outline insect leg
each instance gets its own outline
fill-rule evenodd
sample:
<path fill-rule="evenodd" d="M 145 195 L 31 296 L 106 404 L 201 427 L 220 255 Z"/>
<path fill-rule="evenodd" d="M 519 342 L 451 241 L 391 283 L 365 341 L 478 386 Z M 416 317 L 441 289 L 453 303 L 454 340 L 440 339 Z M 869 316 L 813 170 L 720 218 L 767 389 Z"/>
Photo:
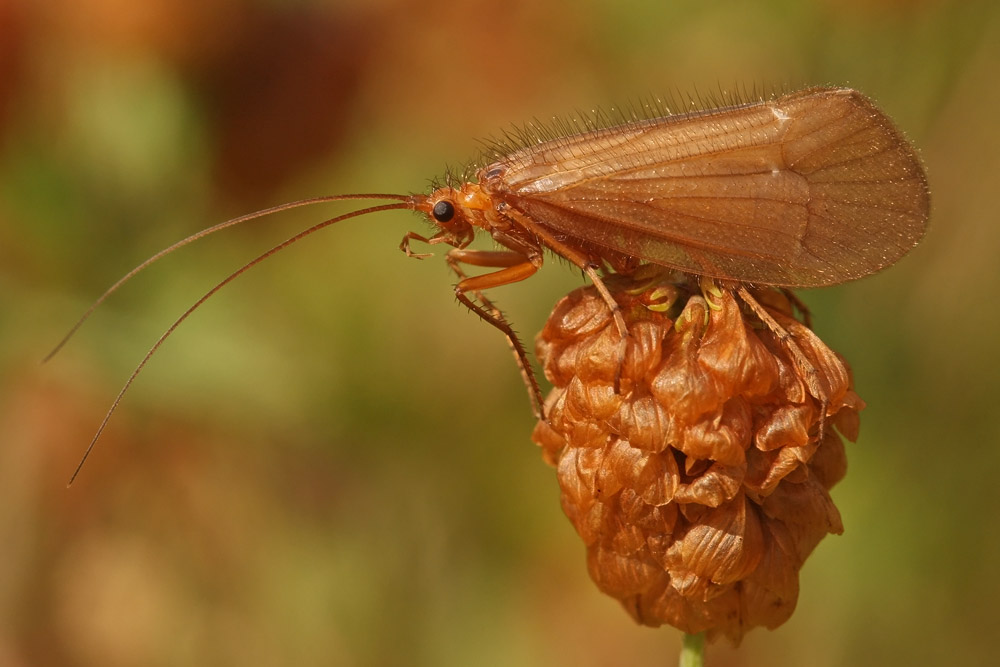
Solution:
<path fill-rule="evenodd" d="M 547 246 L 559 255 L 565 258 L 584 271 L 591 280 L 608 306 L 612 314 L 619 332 L 623 339 L 629 334 L 620 307 L 610 293 L 597 271 L 597 266 L 587 257 L 579 251 L 556 238 L 549 230 L 533 221 L 530 217 L 511 207 L 504 209 L 504 215 L 508 215 L 534 234 Z M 624 359 L 624 346 L 622 357 Z"/>
<path fill-rule="evenodd" d="M 829 397 L 826 390 L 819 381 L 819 373 L 816 368 L 803 352 L 790 333 L 776 321 L 774 317 L 754 298 L 744 286 L 740 286 L 737 290 L 738 295 L 757 316 L 776 336 L 780 345 L 790 354 L 792 361 L 804 377 L 807 388 L 810 394 L 820 402 L 820 416 L 818 434 L 818 441 L 822 442 L 824 435 L 824 430 L 827 408 L 829 404 Z"/>
<path fill-rule="evenodd" d="M 448 254 L 449 265 L 456 264 L 452 266 L 463 280 L 468 278 L 456 267 L 458 263 L 476 266 L 495 268 L 504 268 L 516 266 L 531 261 L 524 254 L 514 251 L 491 251 L 460 249 L 452 249 Z M 507 284 L 521 279 L 500 283 Z M 489 276 L 494 274 L 484 274 Z"/>
<path fill-rule="evenodd" d="M 615 300 L 594 267 L 588 264 L 583 270 L 590 278 L 595 287 L 608 305 L 620 335 L 617 354 L 618 362 L 613 383 L 614 390 L 616 394 L 620 393 L 621 383 L 621 377 L 627 351 L 628 339 L 628 331 L 619 304 Z"/>
<path fill-rule="evenodd" d="M 430 244 L 431 240 L 421 235 L 414 232 L 407 232 L 401 241 L 399 248 L 409 257 L 413 257 L 419 259 L 427 258 L 433 255 L 433 253 L 417 253 L 411 250 L 410 245 L 410 241 L 418 241 L 423 243 Z"/>
<path fill-rule="evenodd" d="M 807 328 L 812 328 L 810 309 L 789 289 L 783 288 L 780 290 L 793 306 L 802 316 L 803 322 Z"/>
<path fill-rule="evenodd" d="M 457 299 L 482 319 L 504 333 L 528 392 L 534 416 L 538 419 L 544 419 L 541 390 L 535 374 L 530 365 L 525 348 L 503 314 L 485 295 L 482 290 L 522 280 L 533 274 L 538 268 L 523 254 L 511 251 L 492 251 L 453 249 L 447 255 L 448 265 L 460 279 L 455 289 Z M 499 268 L 502 270 L 469 278 L 460 267 L 462 263 L 474 266 Z M 467 295 L 468 291 L 473 293 L 475 301 Z"/>
<path fill-rule="evenodd" d="M 528 216 L 512 207 L 508 207 L 502 212 L 513 219 L 520 225 L 534 234 L 547 246 L 559 255 L 565 258 L 582 269 L 591 280 L 610 310 L 621 338 L 618 353 L 619 362 L 614 381 L 614 389 L 617 394 L 620 389 L 620 378 L 627 349 L 628 330 L 620 307 L 607 288 L 598 272 L 594 262 L 579 251 L 556 238 L 551 232 L 541 225 L 537 224 Z"/>

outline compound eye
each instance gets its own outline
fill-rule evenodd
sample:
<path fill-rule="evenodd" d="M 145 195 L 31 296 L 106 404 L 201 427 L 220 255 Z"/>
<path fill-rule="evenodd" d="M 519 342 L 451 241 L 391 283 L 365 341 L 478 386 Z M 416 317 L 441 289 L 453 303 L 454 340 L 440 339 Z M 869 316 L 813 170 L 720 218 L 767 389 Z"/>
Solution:
<path fill-rule="evenodd" d="M 444 200 L 439 200 L 434 206 L 432 210 L 432 214 L 436 221 L 444 223 L 450 221 L 453 217 L 455 212 L 454 207 L 451 202 Z"/>

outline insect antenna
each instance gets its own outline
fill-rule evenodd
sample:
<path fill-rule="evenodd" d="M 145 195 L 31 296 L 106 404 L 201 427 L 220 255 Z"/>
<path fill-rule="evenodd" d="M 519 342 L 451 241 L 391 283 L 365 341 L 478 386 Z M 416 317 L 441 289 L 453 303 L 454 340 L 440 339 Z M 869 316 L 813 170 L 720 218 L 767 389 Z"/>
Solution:
<path fill-rule="evenodd" d="M 150 257 L 124 275 L 95 300 L 52 350 L 43 358 L 41 363 L 47 362 L 61 350 L 103 302 L 136 275 L 158 260 L 180 248 L 200 239 L 227 228 L 256 219 L 292 209 L 316 204 L 342 200 L 367 199 L 391 199 L 408 202 L 409 197 L 396 194 L 347 194 L 325 196 L 305 199 L 286 203 L 233 218 L 197 232 L 173 244 Z"/>
<path fill-rule="evenodd" d="M 141 360 L 126 381 L 111 405 L 66 486 L 72 485 L 124 396 L 147 363 L 169 336 L 196 310 L 223 287 L 254 266 L 305 237 L 333 224 L 347 219 L 381 211 L 412 208 L 412 198 L 400 195 L 340 195 L 286 204 L 225 222 L 191 236 L 150 258 L 117 283 L 102 296 L 98 303 L 128 278 L 169 251 L 219 229 L 262 215 L 311 203 L 324 202 L 338 199 L 379 197 L 400 199 L 399 203 L 385 204 L 364 208 L 325 220 L 306 229 L 267 250 L 231 273 L 202 296 L 167 328 Z"/>

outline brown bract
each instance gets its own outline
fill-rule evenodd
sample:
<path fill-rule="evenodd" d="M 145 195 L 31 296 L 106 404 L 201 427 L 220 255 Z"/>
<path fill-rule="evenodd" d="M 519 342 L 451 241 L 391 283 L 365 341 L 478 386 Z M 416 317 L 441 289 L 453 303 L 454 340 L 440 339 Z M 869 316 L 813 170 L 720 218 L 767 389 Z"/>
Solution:
<path fill-rule="evenodd" d="M 827 492 L 847 470 L 844 448 L 836 430 L 853 442 L 858 432 L 858 411 L 865 405 L 854 392 L 848 365 L 795 317 L 792 305 L 779 290 L 752 290 L 753 295 L 788 332 L 812 365 L 829 400 L 823 420 L 821 402 L 810 394 L 802 364 L 796 364 L 783 343 L 728 291 L 704 296 L 698 286 L 668 272 L 641 271 L 631 278 L 613 276 L 605 282 L 623 311 L 630 332 L 618 393 L 613 386 L 619 365 L 619 335 L 605 302 L 593 287 L 578 289 L 560 301 L 537 341 L 538 356 L 553 387 L 546 401 L 547 421 L 539 421 L 533 435 L 547 462 L 557 467 L 563 508 L 586 545 L 590 575 L 602 591 L 620 600 L 637 622 L 652 626 L 667 623 L 691 634 L 707 630 L 710 638 L 722 634 L 736 642 L 753 626 L 777 627 L 790 617 L 798 596 L 798 572 L 805 558 L 826 534 L 842 532 L 840 516 Z"/>

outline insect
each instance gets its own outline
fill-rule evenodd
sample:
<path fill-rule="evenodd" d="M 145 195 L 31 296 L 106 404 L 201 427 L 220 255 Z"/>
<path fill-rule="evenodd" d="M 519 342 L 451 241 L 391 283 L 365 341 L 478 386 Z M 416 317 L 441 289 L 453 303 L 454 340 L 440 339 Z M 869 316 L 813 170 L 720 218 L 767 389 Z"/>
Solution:
<path fill-rule="evenodd" d="M 628 333 L 619 308 L 603 283 L 602 272 L 630 273 L 646 262 L 730 284 L 770 327 L 781 329 L 742 287 L 747 284 L 783 287 L 819 287 L 862 278 L 895 263 L 921 240 L 930 214 L 927 181 L 915 150 L 883 112 L 858 92 L 844 88 L 812 88 L 768 100 L 623 123 L 553 138 L 540 137 L 522 147 L 499 151 L 466 182 L 438 187 L 427 195 L 367 194 L 330 196 L 290 203 L 227 221 L 186 238 L 139 265 L 103 294 L 57 347 L 53 355 L 106 297 L 142 269 L 175 249 L 220 230 L 257 217 L 300 206 L 345 199 L 378 199 L 392 201 L 328 219 L 294 236 L 244 265 L 195 302 L 159 339 L 126 382 L 80 462 L 81 467 L 128 387 L 166 337 L 203 302 L 247 269 L 313 232 L 345 219 L 392 209 L 408 209 L 424 214 L 437 230 L 430 236 L 407 232 L 399 246 L 409 257 L 426 257 L 410 248 L 414 242 L 450 246 L 446 259 L 459 278 L 454 291 L 460 302 L 505 334 L 525 379 L 536 415 L 541 413 L 541 393 L 523 347 L 507 320 L 483 292 L 527 279 L 542 266 L 546 249 L 566 259 L 587 274 L 613 313 L 624 346 Z M 477 229 L 488 233 L 501 250 L 468 249 Z M 465 266 L 489 269 L 484 274 L 467 276 Z"/>

